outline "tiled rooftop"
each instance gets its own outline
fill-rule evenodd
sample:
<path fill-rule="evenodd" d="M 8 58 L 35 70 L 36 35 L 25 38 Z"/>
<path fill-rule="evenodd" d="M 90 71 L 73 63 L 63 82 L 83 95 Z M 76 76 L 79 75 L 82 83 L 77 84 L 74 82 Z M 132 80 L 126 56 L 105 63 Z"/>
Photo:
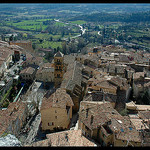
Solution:
<path fill-rule="evenodd" d="M 76 84 L 80 86 L 81 86 L 82 76 L 82 71 L 81 73 L 82 69 L 82 64 L 78 62 L 75 61 L 74 64 L 74 66 L 71 78 L 68 82 L 66 88 L 72 91 L 73 91 L 73 87 L 74 88 Z"/>
<path fill-rule="evenodd" d="M 35 69 L 31 67 L 28 67 L 24 69 L 19 73 L 22 74 L 33 74 L 35 70 Z"/>
<path fill-rule="evenodd" d="M 141 78 L 139 77 L 144 77 L 144 72 L 137 72 L 133 74 L 133 79 L 135 80 Z"/>
<path fill-rule="evenodd" d="M 38 63 L 39 65 L 43 60 L 43 58 L 41 57 L 32 57 L 34 56 L 30 57 L 25 61 L 30 64 L 34 64 L 34 62 Z"/>
<path fill-rule="evenodd" d="M 117 119 L 113 118 L 111 120 L 111 125 L 108 126 L 112 129 L 111 130 L 115 133 L 115 138 L 122 140 L 138 142 L 141 142 L 141 139 L 139 133 L 134 126 L 130 120 L 126 115 L 125 117 L 121 117 Z"/>
<path fill-rule="evenodd" d="M 12 102 L 12 104 L 11 102 L 6 110 L 0 110 L 0 135 L 3 134 L 3 133 L 8 127 L 12 122 L 14 119 L 15 121 L 18 116 L 20 119 L 23 114 L 26 108 L 26 104 L 22 102 Z"/>
<path fill-rule="evenodd" d="M 139 111 L 138 114 L 138 116 L 142 119 L 150 119 L 150 111 L 141 111 L 143 112 Z"/>
<path fill-rule="evenodd" d="M 127 103 L 126 104 L 127 109 L 133 109 L 139 111 L 149 111 L 150 109 L 150 105 L 139 105 L 135 104 L 132 100 L 131 102 Z"/>
<path fill-rule="evenodd" d="M 150 129 L 149 128 L 145 123 L 144 124 L 142 119 L 130 119 L 134 126 L 135 126 L 136 130 L 139 130 L 144 129 L 142 130 L 146 129 Z"/>
<path fill-rule="evenodd" d="M 6 61 L 6 59 L 9 55 L 13 55 L 14 51 L 6 47 L 0 47 L 0 58 L 5 59 Z"/>
<path fill-rule="evenodd" d="M 119 87 L 125 90 L 129 89 L 130 86 L 131 85 L 127 84 L 127 80 L 124 78 L 118 77 L 120 76 L 114 76 L 116 77 L 112 77 L 109 81 L 108 79 L 109 82 L 113 83 Z"/>
<path fill-rule="evenodd" d="M 109 119 L 109 117 L 108 119 L 107 114 L 112 113 L 112 112 L 117 115 L 118 115 L 118 112 L 112 107 L 111 103 L 107 102 L 93 102 L 87 101 L 83 101 L 79 103 L 81 104 L 80 105 L 79 118 L 81 121 L 82 122 L 90 129 L 94 129 L 101 125 L 102 125 L 110 120 Z M 87 119 L 86 117 L 86 109 L 88 109 L 89 107 L 89 111 Z M 92 124 L 90 123 L 91 119 L 91 115 L 93 115 L 94 119 L 93 118 L 93 122 Z"/>
<path fill-rule="evenodd" d="M 47 136 L 47 139 L 45 140 L 36 142 L 31 145 L 32 146 L 36 147 L 37 146 L 51 146 L 53 147 L 58 146 L 56 147 L 61 146 L 82 146 L 86 147 L 91 146 L 97 146 L 94 142 L 89 140 L 85 137 L 81 135 L 81 130 L 67 130 L 69 131 L 65 131 L 49 134 L 45 135 Z"/>
<path fill-rule="evenodd" d="M 56 57 L 63 57 L 65 55 L 63 54 L 59 51 L 53 56 Z"/>
<path fill-rule="evenodd" d="M 129 139 L 131 141 L 140 142 L 140 138 L 139 134 L 130 120 L 129 117 L 125 116 L 121 116 L 111 105 L 109 102 L 104 102 L 106 103 L 100 102 L 93 102 L 85 101 L 87 102 L 82 101 L 80 104 L 79 119 L 82 123 L 83 123 L 91 130 L 99 127 L 107 123 L 108 122 L 110 122 L 109 126 L 111 130 L 115 133 L 115 138 L 123 140 L 127 140 Z M 93 123 L 91 123 L 91 115 L 93 115 Z M 88 108 L 88 117 L 86 117 L 86 113 Z"/>
<path fill-rule="evenodd" d="M 89 95 L 89 96 L 84 98 L 83 101 L 103 101 L 103 100 L 111 102 L 116 102 L 117 96 L 112 94 L 106 93 L 104 93 L 100 91 L 98 92 L 94 92 Z"/>
<path fill-rule="evenodd" d="M 68 63 L 67 70 L 64 75 L 63 78 L 63 80 L 61 84 L 61 88 L 66 88 L 69 81 L 72 77 L 73 73 L 74 65 L 74 63 L 70 63 L 69 65 Z"/>
<path fill-rule="evenodd" d="M 72 100 L 69 94 L 66 93 L 66 90 L 60 88 L 56 90 L 56 92 L 51 95 L 48 94 L 48 93 L 44 96 L 41 107 L 41 110 L 46 109 L 48 109 L 52 107 L 66 108 L 66 105 L 71 106 L 73 106 L 74 105 Z"/>

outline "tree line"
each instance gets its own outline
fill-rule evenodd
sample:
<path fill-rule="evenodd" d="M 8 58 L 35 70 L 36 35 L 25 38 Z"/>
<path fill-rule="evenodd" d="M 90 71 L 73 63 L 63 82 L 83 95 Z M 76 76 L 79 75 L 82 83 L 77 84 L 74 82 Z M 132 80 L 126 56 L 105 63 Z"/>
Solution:
<path fill-rule="evenodd" d="M 148 12 L 144 12 L 128 13 L 105 13 L 103 12 L 99 13 L 95 13 L 88 15 L 84 15 L 73 17 L 75 18 L 68 19 L 69 21 L 82 20 L 93 22 L 98 22 L 96 21 L 101 22 L 124 22 L 128 23 L 133 22 L 149 22 L 150 20 L 150 11 L 146 11 Z"/>

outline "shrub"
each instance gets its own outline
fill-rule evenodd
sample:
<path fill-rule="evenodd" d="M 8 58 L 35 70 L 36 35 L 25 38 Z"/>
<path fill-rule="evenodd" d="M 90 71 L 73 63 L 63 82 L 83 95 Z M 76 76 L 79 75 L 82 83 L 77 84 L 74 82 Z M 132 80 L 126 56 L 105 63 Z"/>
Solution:
<path fill-rule="evenodd" d="M 129 111 L 128 111 L 126 108 L 119 113 L 123 116 L 127 116 Z"/>

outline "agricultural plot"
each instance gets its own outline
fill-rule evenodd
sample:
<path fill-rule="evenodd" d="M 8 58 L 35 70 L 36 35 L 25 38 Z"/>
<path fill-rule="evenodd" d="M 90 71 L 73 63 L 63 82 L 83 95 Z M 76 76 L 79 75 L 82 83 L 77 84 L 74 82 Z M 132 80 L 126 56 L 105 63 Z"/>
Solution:
<path fill-rule="evenodd" d="M 39 30 L 37 29 L 44 30 L 47 26 L 48 25 L 43 25 L 43 21 L 49 20 L 51 19 L 36 19 L 34 20 L 26 20 L 18 22 L 17 20 L 17 22 L 13 21 L 8 21 L 7 20 L 6 25 L 14 27 L 17 27 L 19 29 L 30 30 L 34 31 Z"/>
<path fill-rule="evenodd" d="M 87 22 L 82 20 L 79 20 L 70 22 L 71 23 L 81 25 L 81 24 L 85 24 Z"/>
<path fill-rule="evenodd" d="M 47 33 L 42 33 L 34 35 L 35 38 L 44 39 L 45 39 L 49 40 L 51 36 L 54 40 L 55 39 L 61 38 L 61 35 L 54 35 Z"/>
<path fill-rule="evenodd" d="M 43 44 L 39 44 L 37 45 L 41 48 L 52 48 L 53 49 L 59 47 L 61 48 L 62 47 L 61 42 L 54 42 L 46 41 L 46 40 L 41 43 Z"/>
<path fill-rule="evenodd" d="M 56 22 L 55 25 L 60 26 L 67 26 L 67 24 L 60 22 Z"/>

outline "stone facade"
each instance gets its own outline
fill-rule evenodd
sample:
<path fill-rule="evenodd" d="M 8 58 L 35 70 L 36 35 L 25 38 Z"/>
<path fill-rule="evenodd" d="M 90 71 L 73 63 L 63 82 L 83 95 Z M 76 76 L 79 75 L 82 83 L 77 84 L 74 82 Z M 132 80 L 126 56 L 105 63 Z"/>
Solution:
<path fill-rule="evenodd" d="M 72 116 L 72 109 L 73 103 L 71 97 L 67 94 L 65 90 L 59 88 L 59 89 L 55 90 L 57 91 L 51 95 L 49 95 L 49 93 L 46 94 L 43 99 L 41 109 L 41 114 L 42 130 L 55 130 L 55 128 L 63 129 L 67 129 L 69 126 Z"/>
<path fill-rule="evenodd" d="M 122 116 L 112 107 L 110 103 L 106 102 L 91 102 L 85 101 L 87 102 L 81 102 L 80 106 L 79 117 L 79 129 L 81 129 L 83 135 L 90 138 L 95 140 L 103 146 L 110 146 L 110 145 L 118 147 L 119 146 L 141 146 L 141 140 L 139 132 L 137 131 L 135 127 L 127 116 Z"/>
<path fill-rule="evenodd" d="M 43 65 L 36 73 L 36 79 L 37 81 L 50 82 L 54 82 L 54 68 L 53 64 L 47 63 Z"/>
<path fill-rule="evenodd" d="M 58 52 L 54 55 L 54 78 L 55 88 L 61 87 L 60 86 L 63 79 L 64 69 L 64 56 L 60 51 Z"/>

